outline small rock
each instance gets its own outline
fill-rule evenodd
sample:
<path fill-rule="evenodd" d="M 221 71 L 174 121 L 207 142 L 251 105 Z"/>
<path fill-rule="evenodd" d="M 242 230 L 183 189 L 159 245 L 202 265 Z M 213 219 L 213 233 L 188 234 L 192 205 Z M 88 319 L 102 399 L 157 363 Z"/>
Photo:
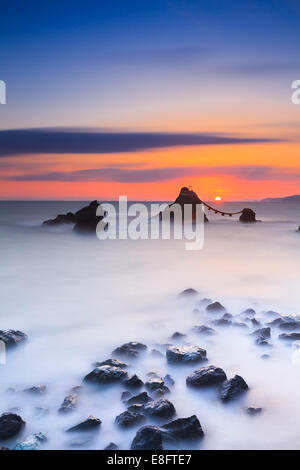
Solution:
<path fill-rule="evenodd" d="M 132 388 L 138 388 L 142 386 L 143 386 L 143 381 L 135 374 L 129 378 L 124 381 L 123 384 L 124 385 L 127 387 Z"/>
<path fill-rule="evenodd" d="M 254 309 L 250 308 L 245 310 L 241 313 L 244 315 L 249 316 L 247 317 L 251 317 L 255 316 L 256 313 Z"/>
<path fill-rule="evenodd" d="M 108 384 L 122 381 L 127 378 L 127 373 L 123 368 L 112 366 L 107 365 L 103 366 L 97 367 L 87 375 L 85 376 L 84 381 L 99 384 Z"/>
<path fill-rule="evenodd" d="M 14 449 L 15 450 L 35 450 L 39 448 L 41 444 L 42 444 L 48 440 L 47 436 L 42 432 L 40 432 L 32 435 L 22 442 L 17 444 Z"/>
<path fill-rule="evenodd" d="M 37 385 L 23 390 L 23 392 L 36 395 L 42 395 L 47 393 L 47 387 L 44 385 Z"/>
<path fill-rule="evenodd" d="M 166 374 L 163 379 L 166 384 L 170 386 L 173 386 L 175 383 L 174 379 L 172 378 L 170 374 Z"/>
<path fill-rule="evenodd" d="M 234 377 L 222 383 L 220 395 L 222 401 L 227 402 L 238 397 L 242 394 L 247 391 L 249 387 L 248 386 L 244 379 L 240 376 L 239 375 L 235 375 Z"/>
<path fill-rule="evenodd" d="M 264 354 L 260 356 L 262 359 L 266 359 L 270 358 L 270 355 L 268 354 Z"/>
<path fill-rule="evenodd" d="M 172 340 L 179 341 L 186 337 L 186 335 L 182 333 L 178 332 L 174 332 L 170 338 Z"/>
<path fill-rule="evenodd" d="M 67 432 L 85 431 L 89 431 L 95 429 L 95 428 L 99 428 L 101 424 L 101 420 L 92 416 L 89 416 L 89 417 L 78 424 L 68 429 Z"/>
<path fill-rule="evenodd" d="M 118 446 L 115 443 L 111 442 L 112 443 L 108 444 L 109 445 L 105 447 L 104 450 L 106 450 L 113 451 L 118 450 Z"/>
<path fill-rule="evenodd" d="M 141 343 L 137 342 L 128 342 L 117 348 L 112 352 L 112 355 L 117 357 L 120 356 L 125 356 L 133 358 L 135 358 L 139 357 L 141 352 L 145 352 L 147 348 L 147 346 Z"/>
<path fill-rule="evenodd" d="M 111 366 L 118 367 L 123 369 L 128 367 L 128 363 L 127 365 L 125 362 L 115 359 L 111 359 L 111 358 L 101 362 L 95 362 L 92 364 L 94 368 L 95 367 L 100 367 L 106 365 Z"/>
<path fill-rule="evenodd" d="M 258 336 L 255 341 L 255 345 L 256 344 L 260 346 L 267 346 L 271 347 L 271 345 L 268 340 L 261 336 Z"/>
<path fill-rule="evenodd" d="M 179 297 L 194 297 L 198 295 L 198 291 L 192 288 L 188 288 L 184 290 L 179 294 Z"/>
<path fill-rule="evenodd" d="M 59 410 L 60 413 L 67 413 L 73 411 L 76 407 L 77 409 L 79 399 L 77 394 L 76 393 L 72 393 L 65 397 L 65 398 Z"/>
<path fill-rule="evenodd" d="M 17 330 L 0 330 L 0 341 L 4 342 L 6 346 L 6 348 L 10 348 L 18 345 L 24 342 L 28 339 L 27 335 L 21 331 Z"/>
<path fill-rule="evenodd" d="M 117 416 L 115 420 L 116 424 L 122 427 L 130 427 L 135 426 L 141 424 L 145 421 L 145 417 L 142 414 L 135 412 L 127 410 Z"/>
<path fill-rule="evenodd" d="M 207 361 L 206 353 L 207 354 L 205 350 L 197 346 L 186 346 L 181 348 L 173 346 L 169 346 L 167 349 L 166 354 L 167 361 L 170 363 L 186 363 L 202 361 Z"/>
<path fill-rule="evenodd" d="M 271 331 L 270 327 L 265 327 L 267 328 L 262 328 L 257 330 L 250 334 L 253 336 L 262 337 L 260 338 L 269 339 L 271 336 Z"/>
<path fill-rule="evenodd" d="M 292 333 L 286 334 L 288 333 L 283 333 L 278 336 L 279 339 L 293 341 L 300 340 L 300 333 Z"/>
<path fill-rule="evenodd" d="M 249 406 L 246 410 L 246 412 L 250 415 L 254 415 L 258 414 L 262 412 L 262 408 L 261 407 Z"/>
<path fill-rule="evenodd" d="M 43 418 L 46 417 L 49 413 L 49 409 L 47 408 L 39 407 L 35 407 L 35 416 L 39 418 Z"/>
<path fill-rule="evenodd" d="M 151 391 L 159 389 L 164 386 L 164 380 L 158 377 L 152 377 L 145 383 L 145 387 L 149 390 L 151 390 Z"/>
<path fill-rule="evenodd" d="M 128 399 L 127 402 L 128 405 L 139 404 L 145 404 L 153 400 L 152 399 L 147 393 L 148 392 L 143 392 L 139 394 Z"/>
<path fill-rule="evenodd" d="M 206 311 L 210 313 L 217 313 L 226 312 L 226 310 L 224 306 L 219 302 L 213 302 L 206 307 Z"/>
<path fill-rule="evenodd" d="M 149 416 L 167 418 L 172 417 L 176 412 L 174 405 L 168 400 L 164 398 L 150 402 L 144 405 L 144 413 Z"/>
<path fill-rule="evenodd" d="M 162 435 L 163 439 L 170 440 L 180 440 L 202 438 L 204 435 L 201 425 L 196 415 L 194 415 L 187 418 L 183 418 L 177 419 L 173 421 L 162 426 Z"/>
<path fill-rule="evenodd" d="M 194 333 L 206 335 L 212 335 L 216 334 L 216 331 L 212 328 L 205 325 L 197 325 L 193 327 L 192 330 Z"/>
<path fill-rule="evenodd" d="M 212 323 L 217 326 L 226 327 L 231 325 L 232 323 L 232 321 L 228 319 L 223 318 L 219 318 L 221 319 L 214 320 Z"/>
<path fill-rule="evenodd" d="M 131 450 L 163 450 L 162 441 L 162 434 L 160 429 L 156 426 L 144 426 L 137 431 L 136 435 L 133 440 L 131 446 Z"/>
<path fill-rule="evenodd" d="M 239 221 L 243 223 L 252 223 L 257 222 L 255 213 L 252 209 L 248 208 L 244 208 L 240 217 L 239 216 Z"/>
<path fill-rule="evenodd" d="M 196 370 L 188 376 L 185 383 L 189 386 L 200 388 L 201 387 L 213 386 L 218 385 L 222 383 L 228 379 L 225 373 L 221 368 L 212 365 L 200 368 Z"/>
<path fill-rule="evenodd" d="M 5 413 L 0 416 L 0 440 L 4 440 L 9 439 L 17 435 L 24 427 L 26 423 L 25 423 L 19 415 L 12 413 Z"/>

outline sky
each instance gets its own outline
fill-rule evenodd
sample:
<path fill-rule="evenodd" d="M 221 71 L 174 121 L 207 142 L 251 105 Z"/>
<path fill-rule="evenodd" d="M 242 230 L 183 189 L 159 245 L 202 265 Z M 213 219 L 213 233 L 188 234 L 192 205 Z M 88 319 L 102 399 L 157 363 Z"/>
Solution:
<path fill-rule="evenodd" d="M 0 79 L 6 83 L 6 104 L 0 104 L 0 199 L 24 200 L 41 199 L 108 200 L 125 194 L 131 199 L 174 200 L 181 186 L 191 185 L 202 199 L 212 200 L 218 195 L 224 200 L 258 199 L 300 194 L 300 105 L 291 104 L 292 82 L 300 78 L 300 0 L 171 0 L 49 1 L 13 0 L 1 6 L 0 33 Z"/>

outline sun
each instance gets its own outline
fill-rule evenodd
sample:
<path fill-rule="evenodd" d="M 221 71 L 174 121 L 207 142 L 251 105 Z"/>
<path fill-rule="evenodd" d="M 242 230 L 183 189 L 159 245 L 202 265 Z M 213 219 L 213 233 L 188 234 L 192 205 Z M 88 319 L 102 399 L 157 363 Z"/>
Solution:
<path fill-rule="evenodd" d="M 218 197 L 215 197 L 215 201 L 222 201 L 222 198 L 220 196 L 216 196 Z"/>

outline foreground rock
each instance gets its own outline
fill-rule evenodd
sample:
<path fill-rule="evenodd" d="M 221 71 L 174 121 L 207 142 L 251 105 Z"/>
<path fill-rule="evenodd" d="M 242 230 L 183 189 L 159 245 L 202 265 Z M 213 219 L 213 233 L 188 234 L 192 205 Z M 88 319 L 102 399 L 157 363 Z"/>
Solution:
<path fill-rule="evenodd" d="M 225 373 L 221 368 L 212 365 L 200 368 L 196 370 L 187 377 L 186 381 L 186 385 L 198 388 L 205 387 L 215 386 L 220 384 L 227 380 L 227 377 Z"/>
<path fill-rule="evenodd" d="M 84 381 L 86 382 L 105 385 L 106 384 L 121 382 L 128 377 L 127 371 L 119 367 L 106 365 L 104 366 L 96 367 L 95 369 L 85 376 Z"/>
<path fill-rule="evenodd" d="M 207 360 L 206 354 L 206 350 L 203 349 L 197 346 L 186 346 L 181 348 L 173 346 L 169 346 L 166 351 L 166 358 L 169 363 L 185 363 L 205 361 Z"/>
<path fill-rule="evenodd" d="M 6 440 L 11 438 L 15 436 L 19 433 L 21 432 L 25 425 L 26 424 L 19 415 L 12 413 L 5 413 L 0 416 L 0 440 Z"/>
<path fill-rule="evenodd" d="M 122 427 L 130 427 L 142 424 L 145 420 L 145 416 L 139 413 L 132 411 L 127 410 L 117 416 L 115 420 L 116 424 Z"/>
<path fill-rule="evenodd" d="M 247 391 L 249 387 L 248 386 L 244 379 L 240 376 L 239 375 L 235 375 L 234 377 L 222 383 L 220 395 L 222 401 L 227 402 L 239 397 L 240 396 Z"/>
<path fill-rule="evenodd" d="M 162 435 L 163 439 L 170 440 L 176 440 L 195 439 L 202 438 L 204 435 L 201 425 L 196 415 L 186 418 L 181 418 L 173 421 L 162 426 Z"/>
<path fill-rule="evenodd" d="M 148 403 L 144 405 L 144 413 L 147 415 L 155 417 L 164 418 L 168 418 L 173 416 L 176 412 L 174 405 L 168 400 L 164 398 L 158 400 L 149 402 Z"/>
<path fill-rule="evenodd" d="M 157 426 L 145 426 L 137 431 L 136 435 L 133 440 L 131 446 L 131 450 L 163 450 L 162 441 L 162 434 L 160 430 Z"/>
<path fill-rule="evenodd" d="M 135 358 L 139 357 L 141 353 L 146 351 L 147 347 L 147 346 L 141 343 L 137 342 L 128 342 L 117 348 L 112 352 L 112 355 L 116 357 L 121 356 L 129 357 L 131 358 Z"/>
<path fill-rule="evenodd" d="M 77 394 L 75 393 L 73 393 L 66 396 L 59 410 L 60 413 L 68 413 L 74 410 L 78 406 L 79 398 Z"/>
<path fill-rule="evenodd" d="M 0 341 L 4 341 L 6 348 L 10 348 L 18 345 L 24 342 L 28 339 L 28 337 L 24 332 L 17 330 L 0 330 Z"/>
<path fill-rule="evenodd" d="M 252 209 L 248 208 L 244 208 L 242 211 L 242 213 L 239 219 L 240 222 L 246 223 L 250 223 L 257 222 L 255 213 Z"/>
<path fill-rule="evenodd" d="M 24 451 L 29 450 L 36 450 L 44 443 L 48 440 L 47 436 L 43 432 L 39 432 L 32 435 L 26 438 L 23 442 L 19 443 L 15 446 L 14 450 L 20 450 Z"/>
<path fill-rule="evenodd" d="M 92 416 L 89 416 L 89 417 L 78 424 L 68 429 L 67 432 L 86 431 L 90 431 L 99 428 L 101 424 L 101 420 Z"/>

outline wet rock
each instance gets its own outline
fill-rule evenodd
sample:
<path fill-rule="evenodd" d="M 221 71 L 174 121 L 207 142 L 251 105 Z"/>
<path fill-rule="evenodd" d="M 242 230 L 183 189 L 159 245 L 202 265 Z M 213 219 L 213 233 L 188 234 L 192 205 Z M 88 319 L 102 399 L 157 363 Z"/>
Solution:
<path fill-rule="evenodd" d="M 266 327 L 266 328 L 257 329 L 257 330 L 250 334 L 253 336 L 260 337 L 265 339 L 269 339 L 271 336 L 271 331 L 270 327 Z"/>
<path fill-rule="evenodd" d="M 162 434 L 160 429 L 156 426 L 144 426 L 137 431 L 136 435 L 133 440 L 131 446 L 131 450 L 163 450 L 162 441 Z"/>
<path fill-rule="evenodd" d="M 179 332 L 175 332 L 175 334 L 174 332 L 170 338 L 172 340 L 179 341 L 185 338 L 186 336 L 186 335 Z"/>
<path fill-rule="evenodd" d="M 18 345 L 24 342 L 28 339 L 28 337 L 24 332 L 17 330 L 0 330 L 0 341 L 4 342 L 6 346 L 6 348 L 10 348 Z"/>
<path fill-rule="evenodd" d="M 100 427 L 101 423 L 101 420 L 92 416 L 89 416 L 89 417 L 78 424 L 68 429 L 67 432 L 86 431 L 90 431 Z"/>
<path fill-rule="evenodd" d="M 143 386 L 143 381 L 135 374 L 134 374 L 123 382 L 123 385 L 130 388 L 138 388 L 142 386 Z"/>
<path fill-rule="evenodd" d="M 210 313 L 219 313 L 226 312 L 226 310 L 224 306 L 219 302 L 213 302 L 206 307 L 206 311 Z"/>
<path fill-rule="evenodd" d="M 139 394 L 128 399 L 127 402 L 128 405 L 139 404 L 145 404 L 153 400 L 152 399 L 147 393 L 148 392 L 143 392 Z"/>
<path fill-rule="evenodd" d="M 195 325 L 192 329 L 193 332 L 199 334 L 207 335 L 210 336 L 216 334 L 216 331 L 212 328 L 205 325 Z"/>
<path fill-rule="evenodd" d="M 104 449 L 105 450 L 113 451 L 118 450 L 118 446 L 115 443 L 111 442 L 111 443 L 107 445 Z"/>
<path fill-rule="evenodd" d="M 94 368 L 95 367 L 99 367 L 107 365 L 110 366 L 118 367 L 123 369 L 128 367 L 128 363 L 127 365 L 125 362 L 115 359 L 110 358 L 106 360 L 99 362 L 95 362 L 92 364 Z"/>
<path fill-rule="evenodd" d="M 19 433 L 21 432 L 25 425 L 25 423 L 19 415 L 12 413 L 5 413 L 0 416 L 0 440 L 6 440 L 11 438 L 15 436 Z"/>
<path fill-rule="evenodd" d="M 246 411 L 248 414 L 253 416 L 254 415 L 258 414 L 262 412 L 262 408 L 261 407 L 249 406 L 246 410 Z"/>
<path fill-rule="evenodd" d="M 168 400 L 164 398 L 161 398 L 161 399 L 149 402 L 148 403 L 144 405 L 144 413 L 147 415 L 155 417 L 164 418 L 168 418 L 173 416 L 176 412 L 174 405 Z"/>
<path fill-rule="evenodd" d="M 143 411 L 143 409 L 144 405 L 142 404 L 134 404 L 132 405 L 127 408 L 129 410 L 127 411 L 138 413 L 142 413 Z"/>
<path fill-rule="evenodd" d="M 124 392 L 123 391 L 121 395 L 121 399 L 123 402 L 127 402 L 132 396 L 132 395 L 129 391 L 125 391 Z"/>
<path fill-rule="evenodd" d="M 283 333 L 278 336 L 278 338 L 283 340 L 292 341 L 300 340 L 300 333 Z"/>
<path fill-rule="evenodd" d="M 163 439 L 168 440 L 173 440 L 198 439 L 203 437 L 204 435 L 201 425 L 196 415 L 189 416 L 191 417 L 177 419 L 173 421 L 162 426 L 162 435 Z"/>
<path fill-rule="evenodd" d="M 221 386 L 220 397 L 222 401 L 227 402 L 239 397 L 241 395 L 247 391 L 249 387 L 248 386 L 244 379 L 240 376 L 239 375 L 235 375 L 234 377 L 230 379 L 223 382 Z"/>
<path fill-rule="evenodd" d="M 252 209 L 248 208 L 244 208 L 240 217 L 239 216 L 239 221 L 245 223 L 250 223 L 257 222 L 255 213 Z"/>
<path fill-rule="evenodd" d="M 221 318 L 227 320 L 231 320 L 233 319 L 233 315 L 229 313 L 225 313 Z"/>
<path fill-rule="evenodd" d="M 179 294 L 179 297 L 194 297 L 198 295 L 198 291 L 193 288 L 188 288 L 184 290 Z"/>
<path fill-rule="evenodd" d="M 189 375 L 186 380 L 186 384 L 189 386 L 200 388 L 202 387 L 215 386 L 220 384 L 227 380 L 227 377 L 225 373 L 221 368 L 211 365 L 206 367 L 202 367 L 196 370 Z"/>
<path fill-rule="evenodd" d="M 127 372 L 123 369 L 119 367 L 105 365 L 107 366 L 103 366 L 97 367 L 87 375 L 85 377 L 83 381 L 98 384 L 109 384 L 113 383 L 120 382 L 127 378 Z"/>
<path fill-rule="evenodd" d="M 76 222 L 76 215 L 71 212 L 66 213 L 68 214 L 60 214 L 54 219 L 49 219 L 43 222 L 43 225 L 53 225 L 70 224 L 74 225 Z"/>
<path fill-rule="evenodd" d="M 48 440 L 47 436 L 43 432 L 39 432 L 32 435 L 26 438 L 23 442 L 19 443 L 15 446 L 14 450 L 36 450 L 44 443 Z"/>
<path fill-rule="evenodd" d="M 68 413 L 72 411 L 76 408 L 77 408 L 79 400 L 78 395 L 75 393 L 73 393 L 66 396 L 59 410 L 60 413 Z"/>
<path fill-rule="evenodd" d="M 166 384 L 170 386 L 173 386 L 175 383 L 174 379 L 172 378 L 170 374 L 166 374 L 163 379 Z"/>
<path fill-rule="evenodd" d="M 43 395 L 47 393 L 47 387 L 44 385 L 37 385 L 23 390 L 24 393 L 26 393 L 34 395 Z"/>
<path fill-rule="evenodd" d="M 145 416 L 141 414 L 136 412 L 127 410 L 117 416 L 115 420 L 116 424 L 122 427 L 130 427 L 142 424 L 145 420 Z"/>
<path fill-rule="evenodd" d="M 164 382 L 163 379 L 153 376 L 155 377 L 150 378 L 145 384 L 145 386 L 147 389 L 152 391 L 155 390 L 162 388 L 164 386 Z"/>
<path fill-rule="evenodd" d="M 180 347 L 171 346 L 167 348 L 166 355 L 167 361 L 170 363 L 185 363 L 205 361 L 207 360 L 206 354 L 206 350 L 203 349 L 197 346 L 187 346 L 179 348 Z"/>
<path fill-rule="evenodd" d="M 135 358 L 139 357 L 141 353 L 146 351 L 147 347 L 147 346 L 141 343 L 137 342 L 128 342 L 117 348 L 112 352 L 112 355 L 117 357 L 120 356 L 124 356 L 128 357 Z"/>

